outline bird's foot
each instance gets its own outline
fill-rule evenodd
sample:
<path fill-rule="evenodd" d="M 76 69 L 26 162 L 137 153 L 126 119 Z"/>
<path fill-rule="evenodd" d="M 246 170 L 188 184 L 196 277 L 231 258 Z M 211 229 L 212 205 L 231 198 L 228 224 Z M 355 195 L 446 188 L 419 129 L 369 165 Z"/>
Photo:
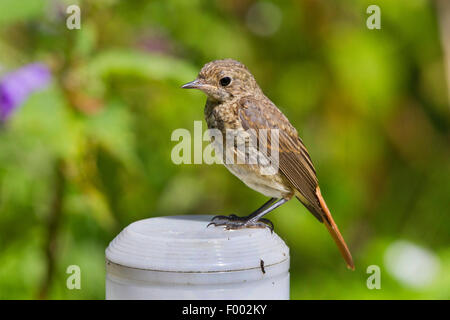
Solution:
<path fill-rule="evenodd" d="M 232 230 L 248 228 L 269 228 L 273 233 L 274 227 L 273 223 L 270 220 L 263 218 L 256 220 L 250 217 L 239 217 L 233 214 L 229 216 L 219 215 L 212 218 L 211 222 L 206 226 L 209 227 L 210 225 L 219 226 L 224 226 L 226 230 Z"/>

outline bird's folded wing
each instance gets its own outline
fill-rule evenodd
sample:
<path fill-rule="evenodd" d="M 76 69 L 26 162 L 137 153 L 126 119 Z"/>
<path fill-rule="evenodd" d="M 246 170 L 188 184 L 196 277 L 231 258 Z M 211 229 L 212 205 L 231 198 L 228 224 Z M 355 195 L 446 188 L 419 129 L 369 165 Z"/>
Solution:
<path fill-rule="evenodd" d="M 316 195 L 316 190 L 318 183 L 315 170 L 307 150 L 300 139 L 296 130 L 278 108 L 267 98 L 257 100 L 251 97 L 245 97 L 239 100 L 238 111 L 239 117 L 244 130 L 253 129 L 257 136 L 260 129 L 278 129 L 279 170 L 280 174 L 284 176 L 294 189 L 296 189 L 300 194 L 299 200 L 304 204 L 319 221 L 323 222 L 323 213 L 320 204 Z M 276 151 L 271 144 L 270 134 L 267 134 L 267 149 L 271 152 Z"/>

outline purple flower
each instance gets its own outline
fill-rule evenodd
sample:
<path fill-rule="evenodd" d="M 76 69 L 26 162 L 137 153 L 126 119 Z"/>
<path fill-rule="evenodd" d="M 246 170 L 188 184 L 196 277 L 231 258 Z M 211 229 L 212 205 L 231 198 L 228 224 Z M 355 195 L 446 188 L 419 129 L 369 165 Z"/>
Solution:
<path fill-rule="evenodd" d="M 46 65 L 39 63 L 33 63 L 35 64 L 30 64 L 4 75 L 0 81 L 0 122 L 6 121 L 17 108 L 27 99 L 30 94 L 47 86 L 51 78 L 51 74 L 50 71 Z"/>

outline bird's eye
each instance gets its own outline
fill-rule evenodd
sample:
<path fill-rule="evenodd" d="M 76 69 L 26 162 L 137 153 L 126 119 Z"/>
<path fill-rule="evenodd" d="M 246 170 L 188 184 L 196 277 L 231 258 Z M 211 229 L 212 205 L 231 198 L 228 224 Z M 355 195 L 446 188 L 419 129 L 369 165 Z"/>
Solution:
<path fill-rule="evenodd" d="M 224 77 L 220 79 L 220 85 L 224 87 L 230 84 L 231 82 L 231 78 L 229 77 Z"/>

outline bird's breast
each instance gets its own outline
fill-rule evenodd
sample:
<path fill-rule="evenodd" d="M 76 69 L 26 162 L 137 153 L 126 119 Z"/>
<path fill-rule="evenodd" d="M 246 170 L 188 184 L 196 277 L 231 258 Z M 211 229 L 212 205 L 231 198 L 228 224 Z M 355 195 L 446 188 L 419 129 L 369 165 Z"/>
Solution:
<path fill-rule="evenodd" d="M 226 168 L 234 175 L 237 177 L 249 187 L 254 190 L 266 196 L 276 198 L 280 198 L 284 197 L 289 198 L 293 191 L 291 187 L 286 183 L 281 175 L 277 172 L 273 174 L 265 168 L 258 165 L 229 164 L 225 164 Z"/>
<path fill-rule="evenodd" d="M 292 193 L 292 190 L 281 175 L 279 171 L 278 164 L 263 150 L 259 150 L 257 146 L 246 131 L 242 127 L 237 129 L 227 129 L 227 134 L 211 137 L 216 154 L 224 166 L 234 175 L 251 188 L 267 196 L 277 198 L 286 197 Z"/>
<path fill-rule="evenodd" d="M 205 107 L 205 119 L 207 123 L 209 129 L 218 129 L 224 132 L 225 130 L 230 129 L 237 129 L 241 126 L 238 115 L 237 108 L 237 102 L 233 100 L 225 103 L 214 103 L 208 101 Z"/>

